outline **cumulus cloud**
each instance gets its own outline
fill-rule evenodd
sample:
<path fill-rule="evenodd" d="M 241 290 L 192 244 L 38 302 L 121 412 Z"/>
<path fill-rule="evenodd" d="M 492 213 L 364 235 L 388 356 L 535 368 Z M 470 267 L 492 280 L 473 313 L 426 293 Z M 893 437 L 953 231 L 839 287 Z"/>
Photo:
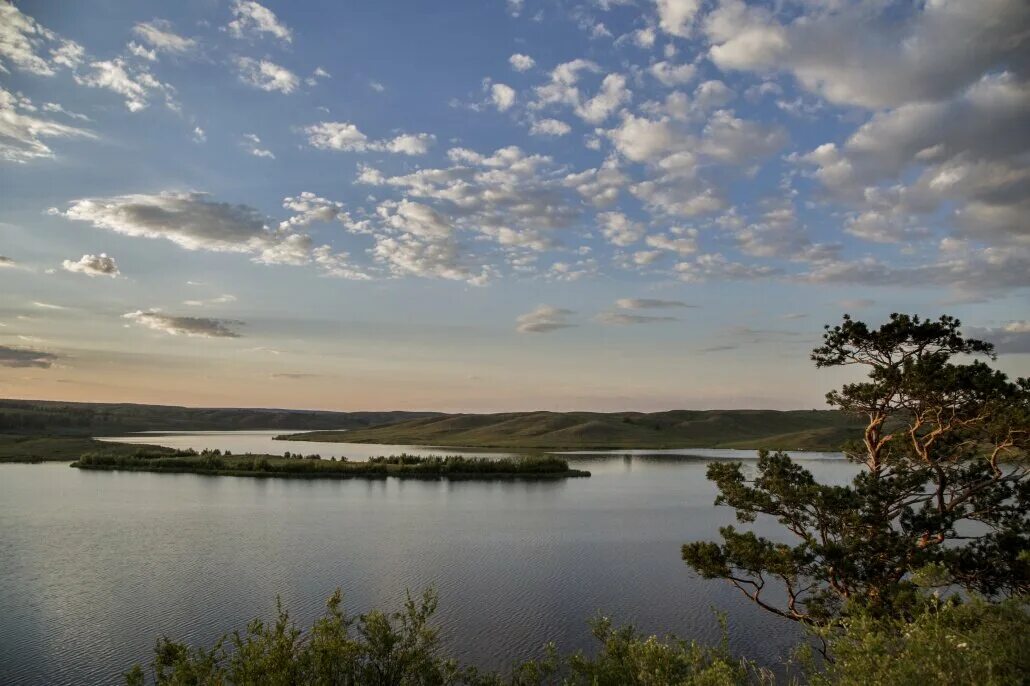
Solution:
<path fill-rule="evenodd" d="M 221 338 L 237 338 L 241 335 L 231 327 L 244 324 L 239 321 L 200 317 L 176 316 L 165 314 L 158 310 L 139 310 L 124 314 L 123 318 L 130 320 L 140 326 L 171 335 L 182 335 L 192 337 Z"/>
<path fill-rule="evenodd" d="M 594 97 L 576 105 L 574 109 L 577 115 L 587 122 L 595 124 L 601 123 L 631 99 L 632 93 L 626 86 L 626 77 L 620 74 L 609 74 L 603 79 L 600 89 Z"/>
<path fill-rule="evenodd" d="M 0 86 L 0 159 L 12 162 L 23 163 L 54 157 L 54 152 L 43 139 L 72 138 L 96 138 L 95 134 L 88 130 L 37 117 L 32 114 L 37 108 L 26 98 L 11 93 Z"/>
<path fill-rule="evenodd" d="M 490 98 L 492 103 L 499 111 L 503 112 L 508 110 L 515 104 L 516 98 L 516 94 L 513 88 L 501 83 L 495 83 L 490 86 Z"/>
<path fill-rule="evenodd" d="M 567 309 L 554 307 L 549 305 L 541 305 L 531 311 L 517 317 L 517 323 L 516 330 L 521 333 L 545 333 L 576 326 L 567 319 L 575 312 Z"/>
<path fill-rule="evenodd" d="M 691 64 L 687 64 L 675 65 L 666 61 L 659 61 L 648 68 L 653 77 L 664 85 L 669 87 L 685 84 L 692 80 L 696 73 L 696 67 Z"/>
<path fill-rule="evenodd" d="M 990 67 L 1006 63 L 1023 72 L 1030 63 L 1025 46 L 1025 32 L 1030 20 L 1030 7 L 1022 0 L 984 0 L 974 3 L 958 0 L 917 3 L 903 8 L 891 3 L 833 3 L 824 8 L 812 4 L 785 23 L 764 7 L 746 4 L 740 0 L 724 0 L 704 21 L 705 32 L 712 46 L 709 55 L 720 68 L 761 71 L 789 70 L 804 87 L 835 103 L 878 108 L 946 98 L 980 78 Z"/>
<path fill-rule="evenodd" d="M 239 79 L 246 84 L 265 91 L 276 91 L 286 94 L 292 93 L 299 84 L 299 78 L 290 70 L 267 59 L 258 60 L 248 57 L 238 57 L 234 60 L 238 70 Z"/>
<path fill-rule="evenodd" d="M 623 298 L 615 301 L 615 305 L 620 309 L 654 309 L 677 308 L 688 308 L 697 307 L 680 300 L 670 300 L 646 298 Z"/>
<path fill-rule="evenodd" d="M 62 264 L 63 269 L 70 272 L 84 274 L 91 277 L 102 276 L 107 276 L 113 278 L 119 276 L 120 272 L 115 260 L 104 253 L 98 255 L 86 254 L 76 261 L 70 260 L 64 260 Z"/>
<path fill-rule="evenodd" d="M 426 154 L 435 141 L 435 136 L 426 133 L 410 134 L 401 134 L 391 139 L 374 140 L 369 138 L 352 123 L 346 122 L 320 122 L 304 128 L 310 145 L 318 149 L 351 152 L 385 151 L 399 154 L 414 155 Z"/>
<path fill-rule="evenodd" d="M 520 72 L 524 72 L 533 68 L 536 64 L 533 58 L 524 54 L 516 53 L 509 56 L 509 63 L 514 70 Z"/>
<path fill-rule="evenodd" d="M 620 212 L 604 212 L 597 215 L 597 221 L 605 238 L 614 245 L 622 247 L 628 246 L 638 241 L 644 236 L 645 230 L 642 224 L 631 220 L 624 214 Z"/>
<path fill-rule="evenodd" d="M 267 34 L 286 43 L 292 42 L 292 32 L 289 28 L 282 24 L 274 12 L 260 4 L 251 0 L 234 0 L 232 7 L 233 20 L 226 27 L 230 34 L 237 38 L 251 37 L 260 38 L 263 34 Z"/>
<path fill-rule="evenodd" d="M 779 269 L 767 266 L 746 264 L 729 260 L 719 253 L 700 254 L 691 261 L 680 262 L 675 266 L 681 280 L 688 282 L 702 282 L 712 280 L 718 281 L 725 280 L 747 280 L 777 275 L 781 273 Z"/>
<path fill-rule="evenodd" d="M 18 348 L 0 345 L 0 367 L 19 368 L 50 368 L 60 356 L 55 354 L 43 351 L 24 348 Z"/>
<path fill-rule="evenodd" d="M 553 118 L 545 118 L 533 121 L 529 131 L 531 135 L 560 137 L 566 135 L 572 131 L 571 126 L 564 122 Z"/>
<path fill-rule="evenodd" d="M 303 191 L 297 196 L 284 198 L 283 203 L 284 208 L 295 213 L 290 218 L 280 223 L 280 230 L 290 230 L 304 227 L 315 222 L 330 222 L 338 220 L 348 223 L 350 218 L 345 211 L 342 203 L 324 198 L 308 191 Z"/>
<path fill-rule="evenodd" d="M 17 262 L 13 258 L 7 257 L 9 256 L 0 255 L 0 268 L 14 268 L 17 266 Z"/>
<path fill-rule="evenodd" d="M 701 5 L 701 0 L 655 0 L 657 7 L 660 28 L 667 33 L 679 37 L 689 37 L 693 21 Z"/>

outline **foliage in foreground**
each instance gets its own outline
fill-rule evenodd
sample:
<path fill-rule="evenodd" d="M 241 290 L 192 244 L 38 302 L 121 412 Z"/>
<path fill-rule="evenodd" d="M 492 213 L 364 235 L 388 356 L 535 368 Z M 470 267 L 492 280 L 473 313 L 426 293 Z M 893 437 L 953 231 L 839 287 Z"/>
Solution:
<path fill-rule="evenodd" d="M 164 638 L 158 642 L 151 670 L 136 666 L 126 676 L 128 686 L 231 686 L 307 684 L 322 686 L 541 686 L 548 683 L 570 686 L 725 686 L 774 684 L 773 674 L 750 661 L 733 657 L 725 644 L 708 646 L 696 642 L 640 635 L 631 628 L 616 628 L 604 617 L 591 624 L 598 646 L 593 656 L 582 653 L 560 658 L 554 645 L 547 646 L 544 659 L 519 664 L 506 674 L 483 672 L 443 657 L 438 631 L 429 624 L 437 602 L 432 591 L 407 601 L 403 611 L 391 614 L 374 611 L 353 619 L 343 612 L 339 590 L 328 600 L 326 613 L 306 632 L 299 630 L 281 606 L 273 624 L 255 620 L 243 631 L 233 632 L 208 649 L 195 648 Z M 805 682 L 821 686 L 856 686 L 869 684 L 925 686 L 1001 685 L 1021 683 L 1023 675 L 1030 673 L 1030 606 L 1024 598 L 1013 598 L 997 604 L 931 600 L 912 621 L 878 618 L 866 613 L 850 617 L 835 629 L 820 629 L 832 661 L 817 660 L 806 646 L 799 649 Z"/>

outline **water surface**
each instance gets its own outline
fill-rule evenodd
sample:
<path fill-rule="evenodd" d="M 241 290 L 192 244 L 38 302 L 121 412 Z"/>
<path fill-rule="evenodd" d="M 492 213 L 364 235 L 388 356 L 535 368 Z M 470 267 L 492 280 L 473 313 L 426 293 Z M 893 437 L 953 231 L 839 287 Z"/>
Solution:
<path fill-rule="evenodd" d="M 515 659 L 536 656 L 542 643 L 554 639 L 563 651 L 591 647 L 586 620 L 600 611 L 646 631 L 717 640 L 712 608 L 727 612 L 734 650 L 774 662 L 795 642 L 796 628 L 755 608 L 728 585 L 695 579 L 678 557 L 682 542 L 715 537 L 718 526 L 733 522 L 732 511 L 713 507 L 714 490 L 704 477 L 706 458 L 647 451 L 647 455 L 569 456 L 573 466 L 591 470 L 592 478 L 549 481 L 288 480 L 75 470 L 62 463 L 0 466 L 0 684 L 113 684 L 133 662 L 149 659 L 156 636 L 164 634 L 202 644 L 256 616 L 270 616 L 277 593 L 303 626 L 322 610 L 325 598 L 339 586 L 351 612 L 398 607 L 405 591 L 434 586 L 441 596 L 437 622 L 452 653 L 485 667 L 504 667 Z M 260 453 L 278 431 L 148 436 L 142 442 Z M 822 480 L 845 481 L 855 468 L 828 454 L 803 460 Z M 318 445 L 285 443 L 327 456 L 389 454 L 389 447 L 339 444 Z"/>

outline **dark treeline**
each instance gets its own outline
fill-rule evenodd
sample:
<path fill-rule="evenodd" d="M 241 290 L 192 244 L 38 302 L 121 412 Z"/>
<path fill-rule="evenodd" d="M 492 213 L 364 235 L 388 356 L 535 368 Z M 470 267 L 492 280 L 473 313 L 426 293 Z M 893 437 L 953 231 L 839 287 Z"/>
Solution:
<path fill-rule="evenodd" d="M 282 456 L 244 454 L 234 455 L 211 451 L 197 452 L 193 450 L 177 451 L 171 455 L 164 451 L 140 450 L 131 454 L 87 453 L 71 465 L 83 469 L 120 470 L 246 476 L 269 476 L 325 478 L 374 477 L 395 476 L 409 478 L 509 478 L 518 477 L 535 478 L 589 476 L 589 472 L 570 469 L 567 461 L 552 457 L 529 457 L 493 459 L 456 456 L 422 458 L 410 455 L 373 458 L 366 462 L 350 462 L 345 459 L 322 459 L 317 455 L 304 456 L 287 454 Z"/>

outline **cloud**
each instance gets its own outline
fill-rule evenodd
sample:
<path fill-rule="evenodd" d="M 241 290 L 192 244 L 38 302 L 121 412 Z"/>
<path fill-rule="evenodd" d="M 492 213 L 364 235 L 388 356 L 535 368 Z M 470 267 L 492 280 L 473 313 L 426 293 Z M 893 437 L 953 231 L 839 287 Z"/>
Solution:
<path fill-rule="evenodd" d="M 669 87 L 686 84 L 693 79 L 696 73 L 696 66 L 689 64 L 675 65 L 666 61 L 660 61 L 650 66 L 648 70 L 652 75 L 656 79 L 664 85 Z"/>
<path fill-rule="evenodd" d="M 719 253 L 701 254 L 691 261 L 680 262 L 676 266 L 680 279 L 687 282 L 702 282 L 712 280 L 720 281 L 725 280 L 748 280 L 772 276 L 782 273 L 779 269 L 767 266 L 745 264 L 729 260 Z"/>
<path fill-rule="evenodd" d="M 669 316 L 658 316 L 630 314 L 619 312 L 602 312 L 595 317 L 595 320 L 601 323 L 611 325 L 636 325 L 643 324 L 664 323 L 679 320 L 675 317 Z"/>
<path fill-rule="evenodd" d="M 657 7 L 660 28 L 667 33 L 679 37 L 689 37 L 691 26 L 695 16 L 700 8 L 701 0 L 655 0 Z"/>
<path fill-rule="evenodd" d="M 156 51 L 174 54 L 184 54 L 197 48 L 196 40 L 183 37 L 173 32 L 169 21 L 158 19 L 148 22 L 142 22 L 135 25 L 133 32 Z"/>
<path fill-rule="evenodd" d="M 546 136 L 555 136 L 557 137 L 566 135 L 572 131 L 571 126 L 564 122 L 553 118 L 546 118 L 544 119 L 534 120 L 531 125 L 529 132 L 531 135 Z"/>
<path fill-rule="evenodd" d="M 265 264 L 302 265 L 312 263 L 323 267 L 331 252 L 316 252 L 309 235 L 291 232 L 293 226 L 288 219 L 279 230 L 270 229 L 261 214 L 249 206 L 215 202 L 205 193 L 168 191 L 158 194 L 143 194 L 74 200 L 65 213 L 54 209 L 50 212 L 74 221 L 88 222 L 96 227 L 133 237 L 167 240 L 185 249 L 249 254 L 254 262 Z M 331 256 L 334 272 L 339 270 L 342 253 Z"/>
<path fill-rule="evenodd" d="M 994 344 L 996 352 L 1000 354 L 1023 354 L 1030 353 L 1030 321 L 1026 320 L 1011 321 L 1000 327 L 991 328 L 967 327 L 964 333 L 970 337 L 985 340 Z"/>
<path fill-rule="evenodd" d="M 265 33 L 286 43 L 292 42 L 292 31 L 280 22 L 276 14 L 269 9 L 258 3 L 250 0 L 234 0 L 232 8 L 233 19 L 226 27 L 231 35 L 237 38 L 251 37 L 260 38 Z"/>
<path fill-rule="evenodd" d="M 541 305 L 531 311 L 517 317 L 517 331 L 521 333 L 544 333 L 576 326 L 569 322 L 568 317 L 575 313 L 571 310 L 545 305 Z"/>
<path fill-rule="evenodd" d="M 152 98 L 162 96 L 165 100 L 166 105 L 173 109 L 178 107 L 174 100 L 174 89 L 169 85 L 160 81 L 152 75 L 145 65 L 133 64 L 119 57 L 111 60 L 94 61 L 89 64 L 90 72 L 77 73 L 73 76 L 77 84 L 89 87 L 109 90 L 123 97 L 127 108 L 132 112 L 138 112 L 148 107 Z"/>
<path fill-rule="evenodd" d="M 276 91 L 286 94 L 292 93 L 299 84 L 299 79 L 293 72 L 282 66 L 265 59 L 258 60 L 248 57 L 236 57 L 235 62 L 238 69 L 238 75 L 241 82 L 265 91 Z"/>
<path fill-rule="evenodd" d="M 509 58 L 509 63 L 514 70 L 518 72 L 524 72 L 533 68 L 536 64 L 534 59 L 530 56 L 518 53 L 514 53 Z"/>
<path fill-rule="evenodd" d="M 947 98 L 981 77 L 985 71 L 1002 64 L 1024 73 L 1030 62 L 1025 46 L 1025 31 L 1030 19 L 1030 8 L 1024 0 L 984 0 L 972 4 L 963 0 L 940 0 L 901 7 L 893 3 L 835 3 L 825 8 L 810 4 L 785 24 L 765 8 L 734 0 L 723 0 L 704 22 L 705 32 L 712 45 L 709 56 L 719 68 L 758 71 L 788 70 L 804 87 L 834 103 L 867 107 L 872 109 Z"/>
<path fill-rule="evenodd" d="M 98 255 L 85 254 L 78 261 L 68 260 L 64 260 L 62 264 L 63 269 L 70 272 L 84 274 L 91 277 L 102 276 L 107 276 L 115 279 L 120 273 L 115 260 L 104 253 Z"/>
<path fill-rule="evenodd" d="M 435 142 L 435 136 L 426 133 L 410 134 L 401 134 L 391 139 L 371 140 L 353 124 L 348 122 L 320 122 L 304 128 L 304 132 L 308 137 L 309 144 L 317 149 L 352 152 L 382 151 L 415 156 L 426 153 Z"/>
<path fill-rule="evenodd" d="M 0 254 L 0 268 L 16 268 L 18 263 L 12 258 Z"/>
<path fill-rule="evenodd" d="M 223 304 L 235 302 L 237 301 L 237 297 L 230 294 L 222 294 L 222 295 L 207 299 L 196 299 L 183 301 L 183 304 L 192 307 L 206 307 L 210 305 Z"/>
<path fill-rule="evenodd" d="M 34 306 L 41 309 L 52 310 L 66 310 L 67 308 L 63 306 L 45 302 L 39 301 L 33 301 L 32 304 Z"/>
<path fill-rule="evenodd" d="M 0 2 L 0 59 L 12 65 L 20 70 L 43 76 L 50 76 L 55 73 L 52 65 L 44 58 L 37 54 L 37 49 L 45 43 L 57 40 L 57 35 L 44 27 L 31 17 L 24 14 L 10 2 L 6 0 Z M 0 70 L 5 70 L 0 63 Z"/>
<path fill-rule="evenodd" d="M 251 133 L 247 133 L 242 136 L 242 141 L 241 145 L 253 156 L 262 158 L 275 159 L 275 155 L 269 150 L 261 147 L 261 139 L 256 135 Z"/>
<path fill-rule="evenodd" d="M 597 220 L 601 228 L 602 233 L 608 241 L 614 245 L 622 247 L 628 246 L 638 241 L 644 236 L 645 230 L 642 224 L 632 221 L 624 214 L 620 212 L 604 212 L 597 215 Z"/>
<path fill-rule="evenodd" d="M 642 298 L 623 298 L 615 301 L 615 305 L 620 309 L 655 309 L 678 308 L 692 308 L 697 306 L 687 304 L 685 301 Z"/>
<path fill-rule="evenodd" d="M 579 104 L 574 109 L 576 114 L 589 123 L 598 124 L 604 121 L 620 107 L 631 99 L 632 93 L 626 86 L 626 77 L 620 74 L 609 74 L 603 80 L 599 91 L 594 97 Z"/>
<path fill-rule="evenodd" d="M 490 95 L 491 101 L 498 111 L 504 112 L 508 110 L 515 104 L 516 98 L 516 93 L 511 87 L 501 83 L 495 83 L 490 86 Z"/>
<path fill-rule="evenodd" d="M 236 338 L 241 336 L 232 327 L 243 324 L 239 321 L 199 317 L 177 316 L 168 315 L 156 310 L 140 310 L 124 314 L 123 318 L 128 319 L 141 326 L 171 335 L 183 335 L 193 337 L 224 338 Z"/>
<path fill-rule="evenodd" d="M 27 98 L 15 95 L 0 87 L 0 159 L 11 162 L 22 163 L 55 157 L 53 150 L 43 140 L 51 138 L 84 138 L 93 139 L 97 136 L 88 130 L 37 117 L 28 113 L 37 110 Z"/>
<path fill-rule="evenodd" d="M 337 220 L 347 223 L 350 219 L 345 211 L 342 203 L 324 198 L 308 191 L 304 191 L 294 197 L 286 197 L 283 201 L 283 208 L 296 213 L 288 219 L 280 223 L 279 230 L 290 230 L 304 227 L 315 222 L 327 223 Z"/>
<path fill-rule="evenodd" d="M 19 368 L 50 368 L 59 357 L 55 354 L 42 351 L 23 348 L 16 348 L 0 345 L 0 367 Z"/>

